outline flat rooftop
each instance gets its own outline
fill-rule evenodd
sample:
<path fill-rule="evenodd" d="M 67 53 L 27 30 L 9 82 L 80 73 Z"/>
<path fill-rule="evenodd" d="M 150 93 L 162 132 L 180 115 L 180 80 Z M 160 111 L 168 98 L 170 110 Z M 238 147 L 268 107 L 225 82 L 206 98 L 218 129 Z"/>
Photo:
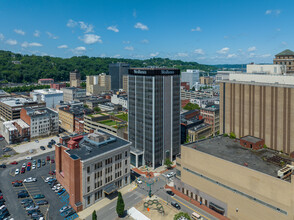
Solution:
<path fill-rule="evenodd" d="M 0 103 L 1 102 L 9 106 L 14 107 L 22 106 L 26 104 L 33 103 L 39 103 L 36 101 L 31 100 L 33 99 L 29 99 L 18 97 L 13 97 L 9 98 L 4 98 L 0 99 Z"/>
<path fill-rule="evenodd" d="M 60 94 L 62 93 L 63 95 L 63 91 L 54 89 L 41 89 L 39 90 L 35 90 L 31 93 L 37 93 L 45 95 L 52 94 Z"/>
<path fill-rule="evenodd" d="M 276 164 L 265 161 L 264 159 L 272 157 L 276 155 L 275 151 L 267 149 L 263 149 L 255 151 L 242 147 L 238 142 L 233 141 L 235 140 L 228 137 L 219 136 L 211 139 L 200 140 L 202 141 L 187 144 L 184 146 L 190 147 L 194 149 L 231 162 L 243 166 L 247 165 L 248 168 L 270 175 L 277 178 L 277 171 L 282 168 Z"/>
<path fill-rule="evenodd" d="M 262 139 L 252 136 L 248 136 L 250 135 L 240 138 L 241 139 L 247 141 L 247 142 L 256 143 L 262 140 Z"/>
<path fill-rule="evenodd" d="M 80 147 L 76 149 L 71 149 L 67 150 L 67 153 L 69 153 L 71 158 L 76 158 L 76 159 L 80 158 L 83 161 L 104 153 L 117 149 L 128 144 L 130 144 L 131 143 L 118 137 L 105 132 L 99 130 L 98 132 L 105 135 L 109 136 L 109 137 L 106 141 L 98 142 L 88 138 L 89 136 L 90 135 L 95 135 L 95 133 L 85 136 L 83 140 L 81 141 L 79 145 Z"/>

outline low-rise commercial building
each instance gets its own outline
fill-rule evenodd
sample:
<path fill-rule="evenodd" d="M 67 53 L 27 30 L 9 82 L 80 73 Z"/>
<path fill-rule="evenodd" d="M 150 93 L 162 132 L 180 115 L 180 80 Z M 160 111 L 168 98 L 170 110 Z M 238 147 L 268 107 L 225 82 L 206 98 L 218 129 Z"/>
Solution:
<path fill-rule="evenodd" d="M 204 97 L 200 98 L 190 99 L 190 102 L 194 104 L 196 104 L 200 107 L 202 108 L 206 108 L 208 105 L 212 105 L 216 102 L 214 101 L 219 101 L 219 97 L 217 96 L 213 97 L 209 97 L 211 98 Z"/>
<path fill-rule="evenodd" d="M 254 73 L 275 74 L 285 74 L 287 69 L 286 65 L 278 64 L 257 64 L 251 63 L 253 64 L 247 64 L 247 68 L 246 73 Z"/>
<path fill-rule="evenodd" d="M 203 139 L 209 136 L 211 136 L 212 132 L 212 126 L 210 124 L 202 123 L 188 129 L 188 135 L 187 142 L 194 142 L 198 140 Z"/>
<path fill-rule="evenodd" d="M 40 79 L 38 80 L 38 84 L 42 84 L 45 85 L 49 84 L 54 83 L 54 79 L 50 78 L 45 78 L 47 79 Z"/>
<path fill-rule="evenodd" d="M 50 86 L 50 88 L 58 90 L 62 90 L 61 89 L 66 87 L 66 83 L 51 83 Z"/>
<path fill-rule="evenodd" d="M 128 100 L 127 95 L 119 95 L 113 94 L 111 97 L 111 102 L 114 104 L 118 104 L 125 108 L 126 109 L 128 109 Z"/>
<path fill-rule="evenodd" d="M 211 125 L 212 127 L 212 134 L 215 135 L 219 132 L 220 127 L 219 122 L 219 107 L 218 105 L 214 105 L 209 107 L 203 108 L 200 111 L 201 116 L 204 118 L 204 122 Z"/>
<path fill-rule="evenodd" d="M 199 141 L 181 146 L 181 154 L 177 158 L 176 177 L 174 180 L 174 188 L 194 200 L 231 219 L 247 219 L 254 220 L 269 219 L 290 220 L 294 218 L 294 194 L 293 187 L 294 181 L 292 174 L 285 180 L 277 178 L 278 172 L 282 167 L 276 163 L 280 159 L 287 163 L 285 158 L 281 157 L 279 153 L 264 148 L 256 151 L 242 147 L 236 140 L 219 136 L 214 138 Z"/>
<path fill-rule="evenodd" d="M 131 143 L 127 141 L 104 132 L 97 131 L 88 135 L 81 135 L 76 138 L 74 136 L 65 144 L 60 143 L 55 146 L 56 176 L 58 182 L 62 184 L 69 194 L 69 204 L 78 212 L 92 205 L 96 202 L 112 194 L 114 192 L 130 183 L 130 147 Z"/>
<path fill-rule="evenodd" d="M 93 99 L 90 99 L 86 101 L 86 105 L 89 106 L 87 107 L 93 110 L 95 107 L 99 107 L 99 104 L 103 104 L 111 101 L 112 100 L 101 98 L 97 98 Z"/>
<path fill-rule="evenodd" d="M 190 99 L 205 98 L 209 98 L 213 97 L 214 94 L 213 91 L 188 91 L 184 89 L 181 89 L 181 100 L 189 99 L 190 101 Z"/>
<path fill-rule="evenodd" d="M 26 107 L 22 109 L 20 113 L 20 117 L 24 122 L 30 126 L 30 137 L 33 138 L 58 134 L 59 130 L 59 122 L 58 113 L 55 111 L 49 108 L 39 108 L 35 109 Z"/>
<path fill-rule="evenodd" d="M 68 87 L 60 89 L 63 91 L 63 100 L 66 102 L 68 102 L 81 99 L 86 98 L 86 90 L 84 89 L 82 89 L 74 87 Z"/>
<path fill-rule="evenodd" d="M 56 106 L 59 102 L 63 100 L 63 91 L 58 90 L 54 89 L 41 89 L 39 90 L 32 90 L 34 91 L 30 93 L 30 95 L 34 101 L 43 101 L 46 103 L 46 107 L 51 108 L 56 108 Z"/>
<path fill-rule="evenodd" d="M 8 144 L 13 144 L 21 142 L 25 140 L 29 140 L 30 138 L 30 126 L 20 119 L 15 119 L 17 120 L 3 122 L 2 134 Z"/>
<path fill-rule="evenodd" d="M 2 119 L 10 121 L 12 120 L 19 119 L 20 117 L 20 112 L 22 108 L 27 107 L 35 108 L 44 107 L 46 106 L 46 103 L 42 101 L 35 101 L 29 98 L 15 97 L 12 97 L 8 98 L 4 98 L 0 99 L 0 115 Z"/>

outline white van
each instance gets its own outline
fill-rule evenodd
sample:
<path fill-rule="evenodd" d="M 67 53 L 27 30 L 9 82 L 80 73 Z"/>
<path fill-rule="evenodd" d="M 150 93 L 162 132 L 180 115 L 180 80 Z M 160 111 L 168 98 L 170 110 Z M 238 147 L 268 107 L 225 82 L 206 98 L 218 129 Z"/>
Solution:
<path fill-rule="evenodd" d="M 193 212 L 191 216 L 192 219 L 195 220 L 201 220 L 204 219 L 200 216 L 202 215 L 197 214 L 199 213 Z"/>

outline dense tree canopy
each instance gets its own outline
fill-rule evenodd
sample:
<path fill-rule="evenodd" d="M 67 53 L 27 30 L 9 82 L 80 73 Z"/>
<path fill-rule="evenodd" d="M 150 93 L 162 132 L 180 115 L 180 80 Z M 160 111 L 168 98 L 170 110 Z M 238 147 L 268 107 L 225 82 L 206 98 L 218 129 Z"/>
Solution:
<path fill-rule="evenodd" d="M 194 104 L 189 102 L 189 103 L 186 104 L 183 109 L 188 110 L 200 109 L 200 108 L 198 104 Z"/>
<path fill-rule="evenodd" d="M 216 67 L 199 64 L 196 62 L 184 62 L 180 60 L 171 60 L 167 58 L 153 58 L 145 60 L 116 58 L 111 58 L 107 57 L 103 58 L 99 57 L 91 57 L 85 56 L 66 58 L 62 58 L 46 56 L 26 55 L 17 54 L 7 51 L 0 50 L 0 79 L 16 83 L 37 82 L 41 78 L 54 78 L 55 81 L 69 81 L 69 72 L 78 69 L 81 73 L 82 79 L 86 79 L 86 75 L 93 75 L 103 73 L 101 72 L 108 73 L 108 66 L 110 63 L 123 62 L 129 63 L 131 67 L 144 67 L 148 66 L 171 67 L 178 68 L 182 70 L 191 69 L 198 69 L 206 71 L 216 70 Z M 11 61 L 21 61 L 20 65 Z"/>

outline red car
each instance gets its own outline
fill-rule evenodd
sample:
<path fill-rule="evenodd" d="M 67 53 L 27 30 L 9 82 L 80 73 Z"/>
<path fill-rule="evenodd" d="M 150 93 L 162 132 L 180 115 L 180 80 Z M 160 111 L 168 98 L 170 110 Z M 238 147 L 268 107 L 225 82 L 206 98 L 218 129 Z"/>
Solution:
<path fill-rule="evenodd" d="M 57 173 L 54 171 L 50 171 L 49 174 L 51 175 L 55 175 Z"/>
<path fill-rule="evenodd" d="M 27 166 L 31 166 L 33 164 L 30 162 L 28 162 Z"/>
<path fill-rule="evenodd" d="M 48 161 L 50 161 L 50 156 L 47 156 L 46 159 Z"/>
<path fill-rule="evenodd" d="M 3 196 L 0 196 L 0 200 L 3 199 Z"/>
<path fill-rule="evenodd" d="M 19 163 L 16 161 L 14 161 L 9 164 L 13 165 L 17 165 Z"/>
<path fill-rule="evenodd" d="M 21 170 L 21 174 L 25 173 L 25 168 L 22 168 Z"/>
<path fill-rule="evenodd" d="M 24 181 L 20 180 L 15 180 L 17 181 L 13 181 L 12 184 L 13 185 L 15 183 L 22 183 Z"/>
<path fill-rule="evenodd" d="M 51 159 L 51 164 L 56 162 L 55 161 L 54 159 Z"/>

